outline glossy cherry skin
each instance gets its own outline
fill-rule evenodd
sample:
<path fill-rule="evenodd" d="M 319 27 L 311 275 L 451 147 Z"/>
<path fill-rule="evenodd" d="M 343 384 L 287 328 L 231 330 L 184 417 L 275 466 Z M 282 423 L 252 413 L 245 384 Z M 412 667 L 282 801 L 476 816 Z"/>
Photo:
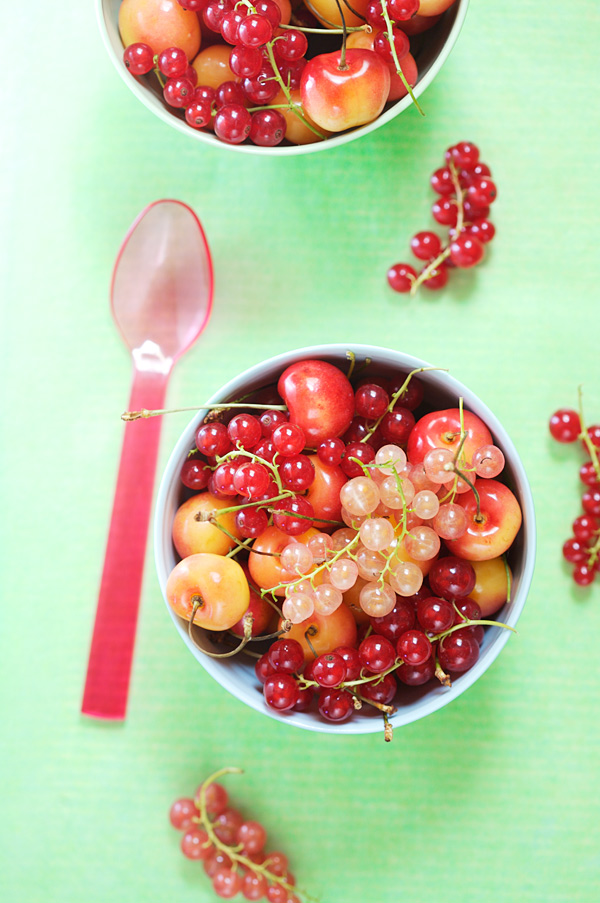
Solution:
<path fill-rule="evenodd" d="M 300 89 L 303 106 L 310 117 L 320 126 L 330 131 L 338 132 L 370 122 L 382 112 L 390 90 L 390 72 L 384 60 L 371 50 L 351 49 L 346 51 L 346 68 L 340 68 L 341 51 L 316 56 L 309 61 L 302 74 Z"/>
<path fill-rule="evenodd" d="M 315 448 L 324 440 L 342 435 L 348 428 L 352 420 L 354 411 L 354 394 L 351 384 L 342 371 L 327 362 L 315 360 L 305 360 L 290 365 L 282 374 L 278 382 L 278 391 L 288 408 L 291 423 L 298 424 L 304 432 L 308 446 Z"/>
<path fill-rule="evenodd" d="M 407 457 L 411 464 L 421 463 L 429 450 L 436 448 L 445 448 L 457 452 L 460 443 L 461 425 L 459 408 L 453 408 L 433 412 L 422 417 L 416 424 L 411 433 L 407 448 Z M 480 418 L 468 411 L 463 411 L 463 421 L 467 437 L 464 443 L 462 453 L 466 462 L 470 463 L 474 452 L 482 446 L 493 444 L 492 436 L 487 428 Z"/>
<path fill-rule="evenodd" d="M 458 540 L 446 541 L 446 546 L 452 555 L 474 561 L 479 561 L 500 557 L 511 546 L 520 528 L 522 520 L 522 513 L 517 499 L 508 487 L 494 479 L 477 479 L 474 484 L 480 498 L 481 520 L 477 516 L 477 504 L 474 494 L 471 490 L 457 497 L 455 502 L 464 508 L 468 519 L 467 530 Z"/>

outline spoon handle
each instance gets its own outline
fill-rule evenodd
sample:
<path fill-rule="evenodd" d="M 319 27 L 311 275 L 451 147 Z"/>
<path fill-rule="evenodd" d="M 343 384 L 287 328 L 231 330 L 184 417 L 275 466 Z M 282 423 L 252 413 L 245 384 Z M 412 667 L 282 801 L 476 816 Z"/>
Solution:
<path fill-rule="evenodd" d="M 83 714 L 106 719 L 123 720 L 125 716 L 142 581 L 162 418 L 154 417 L 126 424 L 92 639 L 82 706 Z M 168 374 L 140 371 L 135 369 L 128 410 L 161 409 L 164 405 Z"/>

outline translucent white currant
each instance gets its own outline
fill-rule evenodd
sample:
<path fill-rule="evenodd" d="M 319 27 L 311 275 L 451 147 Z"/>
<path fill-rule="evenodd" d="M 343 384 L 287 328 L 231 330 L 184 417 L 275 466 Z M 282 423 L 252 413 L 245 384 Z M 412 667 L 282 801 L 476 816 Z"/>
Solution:
<path fill-rule="evenodd" d="M 384 617 L 392 611 L 396 603 L 396 595 L 392 588 L 385 583 L 382 587 L 379 583 L 369 582 L 362 587 L 359 597 L 359 603 L 364 612 L 371 617 Z"/>
<path fill-rule="evenodd" d="M 423 459 L 423 463 L 426 476 L 433 482 L 439 484 L 444 484 L 453 481 L 455 474 L 451 466 L 454 460 L 454 455 L 451 450 L 442 448 L 437 448 L 429 450 Z"/>
<path fill-rule="evenodd" d="M 473 456 L 472 463 L 475 468 L 476 474 L 483 478 L 493 478 L 499 475 L 503 470 L 505 463 L 505 458 L 503 452 L 497 447 L 493 445 L 486 445 L 477 449 Z"/>
<path fill-rule="evenodd" d="M 392 444 L 388 444 L 381 447 L 377 452 L 375 458 L 375 462 L 379 467 L 382 472 L 388 475 L 393 475 L 394 471 L 399 472 L 403 469 L 407 462 L 406 453 L 398 446 Z"/>
<path fill-rule="evenodd" d="M 367 477 L 355 477 L 344 484 L 340 491 L 340 500 L 343 507 L 352 515 L 363 516 L 373 512 L 376 508 L 380 501 L 380 494 L 376 483 L 371 479 Z"/>
<path fill-rule="evenodd" d="M 332 543 L 331 548 L 334 552 L 344 549 L 356 538 L 356 531 L 348 527 L 336 530 L 331 536 Z"/>
<path fill-rule="evenodd" d="M 355 584 L 358 577 L 358 564 L 353 560 L 345 557 L 341 557 L 331 564 L 329 568 L 329 580 L 333 586 L 343 592 L 352 588 Z"/>
<path fill-rule="evenodd" d="M 449 503 L 441 505 L 437 514 L 433 520 L 433 527 L 437 533 L 442 539 L 449 540 L 459 539 L 466 532 L 468 524 L 468 519 L 464 508 L 460 505 Z"/>
<path fill-rule="evenodd" d="M 405 597 L 413 595 L 418 592 L 422 585 L 423 581 L 423 573 L 417 564 L 413 562 L 406 562 L 402 561 L 393 567 L 389 573 L 389 581 L 390 585 L 398 595 Z"/>
<path fill-rule="evenodd" d="M 395 535 L 394 528 L 390 522 L 384 518 L 369 518 L 360 527 L 359 534 L 361 541 L 366 548 L 370 550 L 379 552 L 388 547 L 393 540 Z"/>
<path fill-rule="evenodd" d="M 422 490 L 415 495 L 412 504 L 413 511 L 416 515 L 424 520 L 429 520 L 437 515 L 439 508 L 439 500 L 435 493 L 430 490 Z"/>
<path fill-rule="evenodd" d="M 282 608 L 282 613 L 284 618 L 288 619 L 294 624 L 298 624 L 310 617 L 314 613 L 315 605 L 314 599 L 304 593 L 294 593 L 283 601 Z"/>
<path fill-rule="evenodd" d="M 418 561 L 424 561 L 432 559 L 438 554 L 440 547 L 440 539 L 438 535 L 432 528 L 425 525 L 414 527 L 406 536 L 404 542 L 406 550 L 410 557 Z"/>
<path fill-rule="evenodd" d="M 370 580 L 374 580 L 380 575 L 384 568 L 387 560 L 378 552 L 370 550 L 363 546 L 358 549 L 356 556 L 356 562 L 358 566 L 358 573 L 363 579 Z"/>
<path fill-rule="evenodd" d="M 314 610 L 318 613 L 324 615 L 329 615 L 338 609 L 343 600 L 343 595 L 340 589 L 329 583 L 323 583 L 315 588 L 315 592 L 316 598 L 314 604 Z"/>
<path fill-rule="evenodd" d="M 314 562 L 313 552 L 307 546 L 299 542 L 291 542 L 282 549 L 280 559 L 281 564 L 287 571 L 297 574 L 307 574 L 313 566 Z"/>

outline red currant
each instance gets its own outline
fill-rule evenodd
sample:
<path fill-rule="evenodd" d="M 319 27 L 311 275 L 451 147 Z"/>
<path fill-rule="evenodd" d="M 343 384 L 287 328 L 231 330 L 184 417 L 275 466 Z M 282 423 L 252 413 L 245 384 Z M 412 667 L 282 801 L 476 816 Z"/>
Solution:
<path fill-rule="evenodd" d="M 549 425 L 550 433 L 555 440 L 564 443 L 568 443 L 576 441 L 581 432 L 581 421 L 578 413 L 571 409 L 560 409 L 551 416 Z"/>
<path fill-rule="evenodd" d="M 129 45 L 124 51 L 123 58 L 125 65 L 133 75 L 141 75 L 146 74 L 154 68 L 154 58 L 153 49 L 147 44 L 138 42 Z"/>
<path fill-rule="evenodd" d="M 391 267 L 387 273 L 387 279 L 388 283 L 393 290 L 399 293 L 409 293 L 417 276 L 416 270 L 408 264 L 402 263 L 398 263 Z"/>

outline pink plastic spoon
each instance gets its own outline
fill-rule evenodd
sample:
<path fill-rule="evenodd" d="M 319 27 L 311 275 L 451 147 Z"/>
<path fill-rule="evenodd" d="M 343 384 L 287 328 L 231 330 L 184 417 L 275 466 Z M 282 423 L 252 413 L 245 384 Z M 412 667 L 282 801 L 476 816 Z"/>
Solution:
<path fill-rule="evenodd" d="M 213 273 L 209 248 L 200 222 L 191 208 L 176 200 L 160 200 L 145 208 L 130 227 L 117 256 L 111 284 L 112 313 L 132 356 L 133 374 L 129 410 L 162 409 L 172 365 L 193 344 L 207 324 L 212 305 Z M 125 717 L 162 418 L 154 417 L 126 424 L 83 698 L 82 713 L 95 717 L 119 720 Z"/>

